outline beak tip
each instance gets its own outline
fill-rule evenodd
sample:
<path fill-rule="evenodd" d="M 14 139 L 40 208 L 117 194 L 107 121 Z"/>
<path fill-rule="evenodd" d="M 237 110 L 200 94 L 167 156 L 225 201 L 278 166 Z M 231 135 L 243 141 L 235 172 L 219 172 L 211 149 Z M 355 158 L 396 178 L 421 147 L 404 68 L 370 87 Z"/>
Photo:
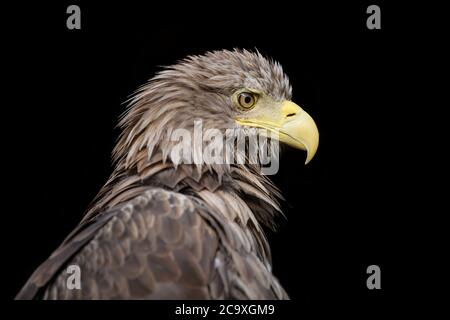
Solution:
<path fill-rule="evenodd" d="M 313 150 L 310 150 L 310 148 L 306 146 L 306 150 L 307 156 L 305 160 L 305 165 L 306 165 L 311 162 L 312 159 L 314 158 L 318 148 L 318 142 L 313 148 Z"/>

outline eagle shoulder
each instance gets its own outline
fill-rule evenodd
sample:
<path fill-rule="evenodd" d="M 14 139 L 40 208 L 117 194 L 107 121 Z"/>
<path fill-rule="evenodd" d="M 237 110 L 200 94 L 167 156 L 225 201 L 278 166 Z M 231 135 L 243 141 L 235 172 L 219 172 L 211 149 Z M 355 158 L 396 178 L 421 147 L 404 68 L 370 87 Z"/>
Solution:
<path fill-rule="evenodd" d="M 120 206 L 111 209 L 80 225 L 47 260 L 35 272 L 16 298 L 21 299 L 213 299 L 221 298 L 230 299 L 250 299 L 283 298 L 283 291 L 268 269 L 251 250 L 244 250 L 242 246 L 236 245 L 244 234 L 220 220 L 220 215 L 211 215 L 208 206 L 192 197 L 163 189 L 154 188 Z M 67 267 L 75 265 L 80 268 L 81 288 L 68 289 L 67 283 L 71 274 L 67 272 Z"/>

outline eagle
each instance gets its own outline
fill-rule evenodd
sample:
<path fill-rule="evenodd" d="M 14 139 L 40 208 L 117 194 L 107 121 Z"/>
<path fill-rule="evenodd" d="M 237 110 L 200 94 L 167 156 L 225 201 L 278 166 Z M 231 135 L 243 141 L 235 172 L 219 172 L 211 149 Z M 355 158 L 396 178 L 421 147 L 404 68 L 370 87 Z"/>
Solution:
<path fill-rule="evenodd" d="M 250 162 L 248 157 L 230 163 L 209 161 L 208 157 L 197 157 L 196 161 L 187 161 L 174 150 L 180 146 L 172 138 L 173 132 L 194 133 L 197 123 L 201 122 L 202 130 L 214 128 L 219 133 L 231 129 L 237 132 L 266 137 L 271 144 L 280 143 L 306 151 L 306 164 L 314 157 L 319 143 L 318 129 L 311 116 L 291 100 L 292 90 L 289 80 L 279 63 L 255 51 L 235 49 L 210 51 L 202 55 L 191 55 L 162 70 L 135 92 L 119 122 L 121 132 L 112 154 L 114 168 L 110 177 L 89 206 L 81 221 L 49 258 L 38 267 L 15 298 L 18 299 L 289 299 L 288 295 L 272 272 L 271 251 L 264 230 L 274 227 L 276 218 L 282 213 L 279 202 L 282 197 L 279 190 L 262 171 L 261 160 Z M 80 286 L 76 288 L 68 286 L 68 266 L 78 266 L 80 274 Z M 189 145 L 187 155 L 202 155 L 205 142 Z"/>

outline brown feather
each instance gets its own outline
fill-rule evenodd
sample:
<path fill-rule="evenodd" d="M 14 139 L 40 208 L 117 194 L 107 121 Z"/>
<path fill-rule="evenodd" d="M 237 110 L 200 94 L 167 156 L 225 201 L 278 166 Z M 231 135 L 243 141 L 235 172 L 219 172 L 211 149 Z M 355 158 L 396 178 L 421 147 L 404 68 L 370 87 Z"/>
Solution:
<path fill-rule="evenodd" d="M 250 87 L 266 93 L 275 100 L 290 99 L 291 87 L 279 64 L 249 51 L 229 51 L 223 50 L 190 57 L 161 72 L 139 89 L 119 123 L 122 132 L 113 153 L 115 168 L 110 178 L 98 194 L 80 224 L 51 256 L 35 272 L 17 296 L 18 299 L 280 299 L 288 297 L 271 270 L 270 250 L 261 225 L 274 225 L 273 219 L 280 211 L 278 200 L 280 194 L 270 181 L 259 172 L 258 165 L 240 164 L 175 164 L 170 153 L 174 144 L 169 138 L 170 131 L 177 128 L 193 130 L 194 119 L 202 119 L 204 128 L 236 129 L 236 111 L 230 104 L 230 96 L 236 89 Z M 82 271 L 82 290 L 69 290 L 66 286 L 67 274 L 64 269 L 71 264 L 79 265 Z M 201 150 L 193 148 L 192 153 L 199 154 Z"/>

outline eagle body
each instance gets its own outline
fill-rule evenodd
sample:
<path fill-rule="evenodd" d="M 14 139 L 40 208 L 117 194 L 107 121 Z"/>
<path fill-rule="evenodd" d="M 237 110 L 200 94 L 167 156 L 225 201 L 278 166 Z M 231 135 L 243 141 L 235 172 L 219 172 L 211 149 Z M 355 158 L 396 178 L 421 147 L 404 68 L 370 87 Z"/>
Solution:
<path fill-rule="evenodd" d="M 238 50 L 231 51 L 223 50 L 187 58 L 159 73 L 136 93 L 120 123 L 122 133 L 113 154 L 115 166 L 111 176 L 92 203 L 81 222 L 56 250 L 33 274 L 19 293 L 16 299 L 287 299 L 288 295 L 272 272 L 270 249 L 263 231 L 262 225 L 272 227 L 276 216 L 281 213 L 278 202 L 281 195 L 269 179 L 261 173 L 258 164 L 213 163 L 206 161 L 199 163 L 178 163 L 171 152 L 175 144 L 167 137 L 172 130 L 180 127 L 191 132 L 194 128 L 194 120 L 201 119 L 204 127 L 224 130 L 229 128 L 246 130 L 250 127 L 260 128 L 270 120 L 270 129 L 277 125 L 284 134 L 280 141 L 307 151 L 309 159 L 314 155 L 318 142 L 317 128 L 306 113 L 290 101 L 291 87 L 279 64 L 265 58 L 258 53 Z M 69 288 L 67 267 L 74 265 L 80 268 L 81 276 L 81 288 Z M 192 153 L 199 152 L 193 147 Z"/>
<path fill-rule="evenodd" d="M 95 236 L 70 260 L 69 265 L 81 265 L 82 275 L 82 290 L 68 290 L 66 286 L 67 274 L 63 269 L 44 292 L 43 299 L 222 299 L 226 298 L 245 299 L 276 299 L 287 297 L 277 280 L 271 275 L 269 263 L 264 264 L 255 249 L 255 245 L 243 229 L 236 225 L 225 229 L 218 227 L 227 223 L 224 217 L 211 215 L 204 204 L 188 196 L 158 188 L 146 191 L 128 203 L 118 207 L 106 223 L 95 232 Z"/>

